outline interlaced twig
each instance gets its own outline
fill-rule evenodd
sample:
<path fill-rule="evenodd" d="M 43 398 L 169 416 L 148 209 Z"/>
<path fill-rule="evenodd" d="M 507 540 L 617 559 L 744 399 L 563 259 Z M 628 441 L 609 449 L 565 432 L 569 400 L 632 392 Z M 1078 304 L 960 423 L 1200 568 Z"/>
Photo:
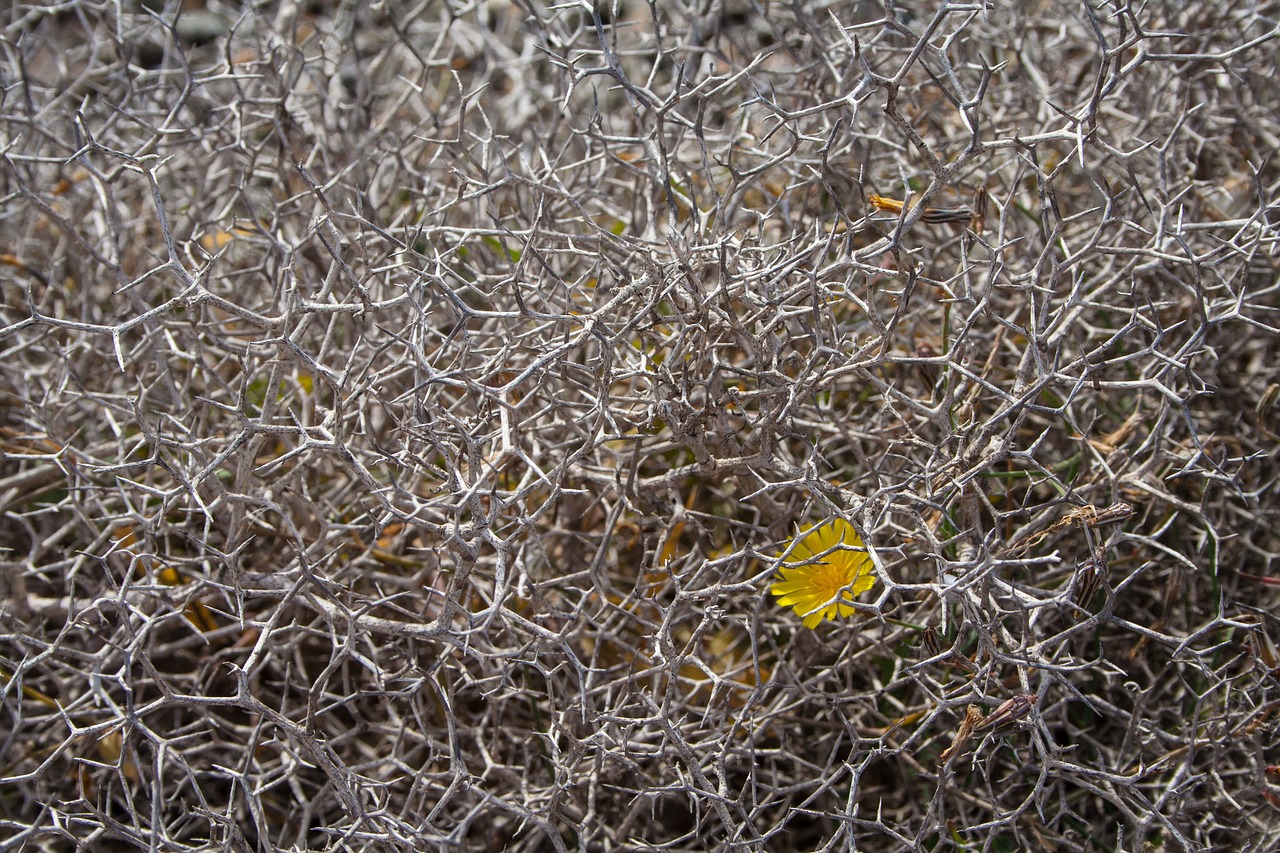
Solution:
<path fill-rule="evenodd" d="M 0 39 L 0 848 L 101 850 L 615 850 L 1272 849 L 1280 837 L 1277 720 L 1278 411 L 1277 4 L 1078 4 L 723 2 L 256 4 L 68 2 L 10 9 Z M 843 617 L 809 629 L 767 593 L 798 528 L 840 516 L 869 547 L 878 583 Z"/>

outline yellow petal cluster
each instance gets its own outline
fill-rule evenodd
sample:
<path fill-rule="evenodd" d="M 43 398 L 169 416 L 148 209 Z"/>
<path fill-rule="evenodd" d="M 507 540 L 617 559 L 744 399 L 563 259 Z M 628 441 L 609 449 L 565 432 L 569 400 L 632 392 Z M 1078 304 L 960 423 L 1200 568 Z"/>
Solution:
<path fill-rule="evenodd" d="M 854 597 L 874 586 L 873 564 L 862 539 L 847 521 L 837 518 L 823 524 L 804 529 L 798 535 L 779 571 L 778 579 L 771 587 L 771 592 L 782 606 L 793 608 L 808 628 L 814 628 L 824 620 L 850 616 L 856 610 L 851 604 Z"/>

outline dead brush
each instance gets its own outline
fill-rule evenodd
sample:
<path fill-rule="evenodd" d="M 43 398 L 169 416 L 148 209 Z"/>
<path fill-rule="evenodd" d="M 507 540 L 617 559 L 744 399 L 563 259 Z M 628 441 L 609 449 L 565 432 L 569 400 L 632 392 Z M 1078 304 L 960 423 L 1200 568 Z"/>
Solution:
<path fill-rule="evenodd" d="M 598 2 L 288 3 L 10 3 L 0 18 L 0 845 L 14 850 L 863 850 L 1274 850 L 1280 842 L 1276 668 L 1280 484 L 1277 22 L 1275 3 Z"/>

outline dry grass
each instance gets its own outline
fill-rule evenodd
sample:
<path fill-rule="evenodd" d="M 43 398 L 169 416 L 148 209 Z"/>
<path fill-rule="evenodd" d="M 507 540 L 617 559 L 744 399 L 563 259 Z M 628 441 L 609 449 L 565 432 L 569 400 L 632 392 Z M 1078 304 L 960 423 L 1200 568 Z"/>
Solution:
<path fill-rule="evenodd" d="M 1279 523 L 1278 3 L 948 3 L 770 2 L 513 2 L 236 4 L 69 2 L 10 6 L 0 32 L 0 444 L 0 849 L 110 850 L 1271 850 L 1280 842 Z M 799 525 L 840 514 L 873 546 L 879 581 L 856 617 L 807 629 L 767 593 L 779 551 Z"/>

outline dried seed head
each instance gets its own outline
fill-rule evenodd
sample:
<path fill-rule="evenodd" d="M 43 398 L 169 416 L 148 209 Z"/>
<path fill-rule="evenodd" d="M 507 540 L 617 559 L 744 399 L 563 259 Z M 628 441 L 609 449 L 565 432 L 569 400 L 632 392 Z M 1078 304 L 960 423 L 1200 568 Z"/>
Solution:
<path fill-rule="evenodd" d="M 1280 399 L 1280 384 L 1273 383 L 1268 386 L 1260 397 L 1255 407 L 1255 413 L 1260 417 L 1266 415 L 1276 404 Z"/>
<path fill-rule="evenodd" d="M 1120 501 L 1101 510 L 1092 507 L 1088 507 L 1093 513 L 1083 521 L 1089 526 L 1099 526 L 1103 524 L 1119 522 L 1130 518 L 1134 513 L 1133 505 Z"/>
<path fill-rule="evenodd" d="M 988 203 L 987 191 L 985 186 L 979 186 L 974 193 L 970 226 L 975 234 L 982 234 L 985 228 L 986 215 Z"/>
<path fill-rule="evenodd" d="M 1098 556 L 1078 567 L 1075 577 L 1073 600 L 1076 605 L 1085 609 L 1089 607 L 1102 584 L 1108 572 L 1108 565 L 1102 557 Z"/>
<path fill-rule="evenodd" d="M 1026 718 L 1037 703 L 1038 697 L 1034 694 L 1019 694 L 1007 700 L 998 707 L 975 727 L 976 732 L 989 732 L 996 735 L 1006 734 L 1016 728 L 1022 720 Z"/>
<path fill-rule="evenodd" d="M 1258 659 L 1269 672 L 1280 666 L 1280 655 L 1274 643 L 1261 625 L 1253 630 L 1253 648 Z"/>
<path fill-rule="evenodd" d="M 939 757 L 940 764 L 944 764 L 961 751 L 972 735 L 976 728 L 984 719 L 982 710 L 978 705 L 969 704 L 966 709 L 966 714 L 959 726 L 951 744 Z"/>
<path fill-rule="evenodd" d="M 942 644 L 935 628 L 930 625 L 921 631 L 920 646 L 926 658 L 932 658 L 941 654 L 943 650 Z"/>

